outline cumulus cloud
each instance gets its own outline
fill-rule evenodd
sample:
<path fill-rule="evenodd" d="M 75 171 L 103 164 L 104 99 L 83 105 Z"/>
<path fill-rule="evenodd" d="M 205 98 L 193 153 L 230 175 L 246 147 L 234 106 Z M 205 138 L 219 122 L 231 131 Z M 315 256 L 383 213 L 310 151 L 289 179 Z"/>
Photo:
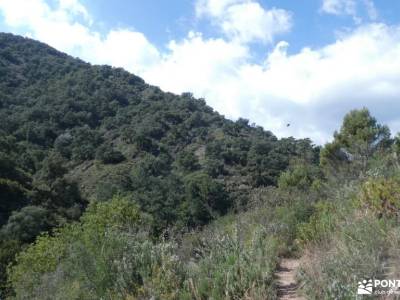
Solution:
<path fill-rule="evenodd" d="M 338 127 L 344 114 L 351 109 L 367 106 L 384 122 L 391 124 L 394 130 L 400 129 L 394 124 L 398 118 L 394 113 L 400 106 L 400 70 L 400 27 L 392 27 L 382 24 L 370 24 L 358 28 L 354 31 L 342 37 L 334 43 L 318 49 L 305 48 L 299 53 L 292 55 L 287 54 L 288 43 L 279 43 L 263 65 L 250 65 L 242 66 L 243 73 L 242 77 L 252 81 L 248 85 L 265 101 L 250 106 L 256 108 L 255 112 L 264 108 L 269 114 L 282 114 L 282 119 L 292 123 L 290 132 L 298 136 L 313 136 L 315 140 L 321 142 L 327 140 L 334 129 Z M 285 132 L 286 128 L 267 123 L 267 128 L 274 128 L 278 132 Z M 256 114 L 254 119 L 258 122 L 262 122 L 262 115 Z"/>
<path fill-rule="evenodd" d="M 274 37 L 279 34 L 289 31 L 292 25 L 292 18 L 291 13 L 285 10 L 276 8 L 268 9 L 263 8 L 258 2 L 247 0 L 201 0 L 197 2 L 196 11 L 198 17 L 207 17 L 211 18 L 213 23 L 218 26 L 229 39 L 234 39 L 242 43 L 255 42 L 261 42 L 265 43 L 272 42 Z"/>
<path fill-rule="evenodd" d="M 149 69 L 143 74 L 143 76 L 160 85 L 162 89 L 179 93 L 187 91 L 191 91 L 197 95 L 215 99 L 219 101 L 208 102 L 216 109 L 230 116 L 238 116 L 240 112 L 238 107 L 232 103 L 232 98 L 239 92 L 235 86 L 238 76 L 238 66 L 245 64 L 250 55 L 248 47 L 232 42 L 228 42 L 221 38 L 215 39 L 204 39 L 200 33 L 190 32 L 186 38 L 181 41 L 171 41 L 168 46 L 168 52 L 164 54 L 160 63 Z"/>
<path fill-rule="evenodd" d="M 67 11 L 72 14 L 75 15 L 79 15 L 83 16 L 85 20 L 91 23 L 92 19 L 89 14 L 85 7 L 77 0 L 59 0 L 59 7 L 61 11 Z"/>
<path fill-rule="evenodd" d="M 94 63 L 105 63 L 124 68 L 141 76 L 151 84 L 159 85 L 165 90 L 177 93 L 191 91 L 198 97 L 204 97 L 213 108 L 230 118 L 245 117 L 280 136 L 312 137 L 317 144 L 330 140 L 333 130 L 339 127 L 343 115 L 351 109 L 366 106 L 384 123 L 389 124 L 394 131 L 400 130 L 400 119 L 397 113 L 400 108 L 400 26 L 390 26 L 380 23 L 360 24 L 353 30 L 339 36 L 336 42 L 319 48 L 305 48 L 297 53 L 289 54 L 289 43 L 282 41 L 275 43 L 271 51 L 265 51 L 265 60 L 256 63 L 252 55 L 250 41 L 235 37 L 205 38 L 200 32 L 189 32 L 185 38 L 169 42 L 165 51 L 158 50 L 142 33 L 124 28 L 116 28 L 102 35 L 91 28 L 91 15 L 82 7 L 78 1 L 59 1 L 56 7 L 51 8 L 42 0 L 0 0 L 0 11 L 4 16 L 4 21 L 18 32 L 27 32 L 34 37 L 62 50 Z M 196 8 L 197 13 L 216 16 L 236 5 L 251 4 L 255 1 L 227 0 L 202 1 L 205 6 Z"/>
<path fill-rule="evenodd" d="M 138 32 L 125 29 L 117 29 L 109 32 L 104 39 L 97 39 L 93 45 L 86 45 L 91 52 L 85 55 L 89 60 L 97 63 L 123 67 L 128 70 L 137 74 L 143 74 L 147 70 L 160 62 L 160 54 L 156 47 L 148 41 L 144 34 Z"/>
<path fill-rule="evenodd" d="M 158 50 L 147 39 L 141 32 L 125 29 L 116 28 L 103 35 L 92 29 L 92 18 L 84 6 L 77 0 L 57 0 L 54 8 L 50 7 L 46 1 L 42 0 L 0 0 L 0 11 L 3 15 L 6 24 L 17 31 L 46 43 L 60 50 L 79 57 L 92 63 L 107 64 L 124 67 L 135 73 L 141 73 L 144 69 L 152 66 L 159 58 Z"/>
<path fill-rule="evenodd" d="M 393 129 L 398 130 L 398 117 L 394 114 L 400 107 L 400 34 L 400 27 L 392 27 L 382 24 L 362 25 L 352 32 L 342 36 L 334 43 L 318 49 L 305 48 L 297 54 L 289 55 L 287 51 L 289 44 L 285 42 L 278 43 L 273 51 L 269 53 L 263 63 L 255 64 L 249 62 L 249 50 L 240 44 L 220 39 L 208 40 L 199 35 L 194 35 L 180 42 L 173 42 L 170 46 L 170 53 L 164 56 L 161 64 L 147 73 L 145 77 L 150 78 L 164 89 L 176 92 L 192 91 L 198 96 L 205 97 L 213 107 L 232 118 L 247 117 L 282 136 L 293 135 L 300 137 L 311 137 L 318 142 L 328 141 L 333 131 L 340 125 L 343 115 L 351 109 L 367 106 L 384 122 L 392 125 Z M 286 123 L 291 123 L 290 128 L 286 127 Z"/>

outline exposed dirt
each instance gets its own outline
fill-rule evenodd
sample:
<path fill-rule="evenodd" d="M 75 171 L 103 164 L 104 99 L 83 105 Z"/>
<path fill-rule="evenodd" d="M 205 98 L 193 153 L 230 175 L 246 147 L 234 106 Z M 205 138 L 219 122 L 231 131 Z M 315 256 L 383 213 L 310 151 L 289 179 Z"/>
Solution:
<path fill-rule="evenodd" d="M 298 283 L 296 280 L 296 274 L 300 261 L 297 259 L 287 258 L 283 258 L 281 261 L 276 274 L 277 279 L 278 299 L 282 299 L 284 300 L 291 299 L 304 300 L 306 299 L 298 294 Z"/>

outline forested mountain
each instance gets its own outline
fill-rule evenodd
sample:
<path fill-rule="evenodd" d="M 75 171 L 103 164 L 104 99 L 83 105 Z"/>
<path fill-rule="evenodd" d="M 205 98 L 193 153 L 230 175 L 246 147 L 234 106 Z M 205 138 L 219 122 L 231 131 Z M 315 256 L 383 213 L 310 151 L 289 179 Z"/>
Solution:
<path fill-rule="evenodd" d="M 206 105 L 204 100 L 193 98 L 189 93 L 179 96 L 164 92 L 126 71 L 105 66 L 93 66 L 68 56 L 38 42 L 9 34 L 0 34 L 0 79 L 1 177 L 4 181 L 4 188 L 13 200 L 5 200 L 0 224 L 5 224 L 11 212 L 27 205 L 41 205 L 57 214 L 57 218 L 76 218 L 87 201 L 109 199 L 114 193 L 133 194 L 145 212 L 150 212 L 163 224 L 169 224 L 178 219 L 181 223 L 194 225 L 208 221 L 214 213 L 224 213 L 237 202 L 247 201 L 248 189 L 276 184 L 279 173 L 287 168 L 290 158 L 308 151 L 309 159 L 315 161 L 318 153 L 308 140 L 278 139 L 271 133 L 242 119 L 235 122 L 229 121 Z M 207 209 L 195 199 L 189 200 L 187 190 L 202 184 L 209 185 L 208 192 L 215 195 L 206 205 Z"/>
<path fill-rule="evenodd" d="M 226 119 L 206 105 L 204 99 L 196 99 L 189 93 L 178 95 L 163 92 L 158 88 L 147 84 L 140 78 L 121 69 L 107 66 L 94 66 L 64 54 L 42 43 L 21 37 L 2 33 L 0 39 L 0 220 L 3 247 L 12 253 L 24 244 L 32 242 L 39 233 L 78 219 L 89 202 L 109 200 L 116 194 L 136 202 L 142 212 L 149 215 L 153 235 L 157 236 L 168 227 L 186 229 L 206 224 L 217 217 L 246 205 L 259 188 L 276 185 L 280 173 L 286 169 L 293 158 L 301 157 L 311 163 L 317 163 L 319 149 L 312 146 L 310 140 L 278 139 L 270 132 L 243 119 L 234 122 Z M 10 257 L 3 253 L 1 274 Z"/>
<path fill-rule="evenodd" d="M 310 140 L 278 139 L 270 132 L 243 119 L 231 122 L 188 93 L 177 95 L 166 93 L 124 70 L 103 66 L 93 66 L 59 52 L 39 42 L 9 34 L 0 34 L 0 299 L 111 299 L 197 299 L 286 299 L 276 275 L 283 257 L 297 260 L 296 283 L 287 286 L 287 291 L 308 299 L 353 299 L 357 297 L 358 281 L 369 278 L 392 279 L 400 277 L 400 135 L 393 138 L 387 126 L 379 124 L 366 108 L 349 111 L 331 142 L 320 148 L 313 146 Z M 378 292 L 388 293 L 392 291 L 384 288 Z"/>

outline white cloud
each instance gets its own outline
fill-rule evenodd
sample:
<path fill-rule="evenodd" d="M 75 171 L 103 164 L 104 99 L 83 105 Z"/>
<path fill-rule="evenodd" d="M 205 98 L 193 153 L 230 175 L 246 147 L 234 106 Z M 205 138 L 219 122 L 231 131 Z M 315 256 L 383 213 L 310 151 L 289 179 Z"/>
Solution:
<path fill-rule="evenodd" d="M 248 48 L 240 44 L 233 42 L 228 42 L 222 39 L 204 39 L 200 33 L 190 32 L 187 38 L 182 41 L 171 41 L 168 46 L 169 53 L 164 54 L 161 63 L 156 65 L 145 72 L 143 76 L 166 90 L 178 93 L 189 91 L 195 93 L 196 95 L 214 99 L 210 104 L 219 111 L 230 116 L 236 116 L 240 115 L 240 108 L 232 101 L 240 92 L 237 82 L 239 75 L 239 71 L 238 66 L 245 64 L 250 55 Z"/>
<path fill-rule="evenodd" d="M 339 127 L 343 115 L 351 109 L 367 106 L 384 122 L 395 125 L 399 117 L 394 114 L 400 107 L 400 27 L 392 27 L 382 24 L 372 24 L 362 26 L 331 44 L 318 49 L 305 48 L 297 54 L 291 55 L 287 53 L 288 44 L 284 42 L 278 43 L 273 51 L 268 54 L 264 63 L 257 64 L 249 62 L 250 55 L 248 49 L 242 45 L 231 41 L 205 39 L 200 35 L 196 35 L 179 42 L 173 42 L 169 54 L 163 57 L 163 62 L 154 69 L 145 73 L 145 78 L 167 90 L 175 92 L 192 91 L 197 96 L 206 98 L 210 105 L 231 118 L 246 117 L 281 136 L 294 135 L 298 137 L 311 137 L 318 142 L 323 142 L 329 139 L 334 129 Z M 286 127 L 286 123 L 291 123 L 290 128 Z"/>
<path fill-rule="evenodd" d="M 205 16 L 209 16 L 218 17 L 222 15 L 228 6 L 239 3 L 244 3 L 249 1 L 246 0 L 198 0 L 196 3 L 196 14 L 198 17 Z"/>
<path fill-rule="evenodd" d="M 397 113 L 400 109 L 400 26 L 391 26 L 376 23 L 360 25 L 352 31 L 338 37 L 336 42 L 319 48 L 306 48 L 295 54 L 288 54 L 289 43 L 283 41 L 276 43 L 272 51 L 266 53 L 264 62 L 254 62 L 248 40 L 239 37 L 231 38 L 205 38 L 201 33 L 191 32 L 184 39 L 170 41 L 165 52 L 160 51 L 140 32 L 122 28 L 113 29 L 103 35 L 92 29 L 90 15 L 78 1 L 65 1 L 53 9 L 41 0 L 0 0 L 0 11 L 4 16 L 4 22 L 18 33 L 24 32 L 61 50 L 80 57 L 93 63 L 105 63 L 125 68 L 141 76 L 150 83 L 161 86 L 165 90 L 179 93 L 189 91 L 200 97 L 204 97 L 213 108 L 231 118 L 246 117 L 280 136 L 310 137 L 319 142 L 325 142 L 330 138 L 333 130 L 339 127 L 343 115 L 352 108 L 369 107 L 379 120 L 392 126 L 394 130 L 400 130 L 400 119 Z M 238 5 L 248 4 L 254 5 L 255 1 L 230 0 L 214 1 L 203 2 L 215 17 Z M 260 39 L 258 33 L 250 30 L 253 39 Z M 197 8 L 199 15 L 206 12 Z"/>
<path fill-rule="evenodd" d="M 78 0 L 57 0 L 57 4 L 55 8 L 51 8 L 44 0 L 0 0 L 0 11 L 4 16 L 5 23 L 9 26 L 16 29 L 18 33 L 21 33 L 46 43 L 60 50 L 79 57 L 93 63 L 108 64 L 115 66 L 122 66 L 133 72 L 138 74 L 142 73 L 144 69 L 152 66 L 159 58 L 158 50 L 152 45 L 142 33 L 126 29 L 114 29 L 110 31 L 104 36 L 92 29 L 91 26 L 93 21 L 86 9 Z"/>
<path fill-rule="evenodd" d="M 400 108 L 400 49 L 400 27 L 391 27 L 381 24 L 363 26 L 332 44 L 319 49 L 312 49 L 306 48 L 294 55 L 287 55 L 286 50 L 287 44 L 281 43 L 276 48 L 268 57 L 264 65 L 250 65 L 242 66 L 242 80 L 248 80 L 252 83 L 245 83 L 265 101 L 250 106 L 257 108 L 260 104 L 259 110 L 264 108 L 271 114 L 280 114 L 294 127 L 289 130 L 297 136 L 312 136 L 319 141 L 327 139 L 331 131 L 338 127 L 342 116 L 350 109 L 365 106 L 369 107 L 385 122 L 390 123 L 399 118 L 391 112 Z M 253 119 L 258 122 L 262 121 L 262 116 L 256 114 Z M 285 128 L 281 126 L 275 128 L 276 132 L 284 132 Z M 274 125 L 264 121 L 268 128 L 274 128 Z"/>
<path fill-rule="evenodd" d="M 92 19 L 89 14 L 85 7 L 78 1 L 80 0 L 58 0 L 60 10 L 68 11 L 70 13 L 74 15 L 79 15 L 83 16 L 86 21 L 91 22 L 92 22 Z"/>
<path fill-rule="evenodd" d="M 291 14 L 284 10 L 278 9 L 264 10 L 259 3 L 253 2 L 248 3 L 244 3 L 231 6 L 227 10 L 227 14 L 222 19 L 222 29 L 228 36 L 236 38 L 243 42 L 257 41 L 272 42 L 275 35 L 289 31 L 291 27 Z"/>
<path fill-rule="evenodd" d="M 352 17 L 356 23 L 361 23 L 362 19 L 360 16 L 360 11 L 365 9 L 366 14 L 370 20 L 376 20 L 378 17 L 378 12 L 373 1 L 374 0 L 322 0 L 322 4 L 321 11 L 328 14 L 339 15 L 348 15 Z"/>
<path fill-rule="evenodd" d="M 368 15 L 371 20 L 377 20 L 379 15 L 378 12 L 378 11 L 373 1 L 374 0 L 365 0 L 363 1 Z"/>
<path fill-rule="evenodd" d="M 351 15 L 355 15 L 356 13 L 356 0 L 323 0 L 322 9 L 322 11 L 331 14 L 341 15 L 344 14 Z"/>
<path fill-rule="evenodd" d="M 115 66 L 120 66 L 137 74 L 143 74 L 144 71 L 159 63 L 160 55 L 156 47 L 150 43 L 142 33 L 123 29 L 111 30 L 104 39 L 97 39 L 95 44 L 91 45 L 92 46 L 87 45 L 90 52 L 84 56 L 90 57 L 91 61 L 101 64 L 109 64 Z"/>
<path fill-rule="evenodd" d="M 274 37 L 279 34 L 289 31 L 292 25 L 292 20 L 291 13 L 285 10 L 273 8 L 268 10 L 263 8 L 259 3 L 251 0 L 198 0 L 196 7 L 196 12 L 198 17 L 207 17 L 211 18 L 214 24 L 218 26 L 229 39 L 234 39 L 242 43 L 255 42 L 264 42 L 262 43 L 272 42 Z"/>

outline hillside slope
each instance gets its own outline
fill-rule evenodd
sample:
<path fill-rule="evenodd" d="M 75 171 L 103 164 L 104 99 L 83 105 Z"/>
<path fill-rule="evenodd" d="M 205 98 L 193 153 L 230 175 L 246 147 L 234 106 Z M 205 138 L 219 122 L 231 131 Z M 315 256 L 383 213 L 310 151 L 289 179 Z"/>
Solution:
<path fill-rule="evenodd" d="M 277 139 L 273 134 L 242 119 L 235 122 L 226 119 L 207 106 L 204 100 L 193 98 L 190 94 L 176 95 L 165 93 L 123 70 L 104 66 L 92 66 L 35 41 L 0 33 L 0 299 L 272 299 L 302 297 L 309 299 L 352 299 L 356 297 L 358 281 L 368 278 L 389 279 L 398 277 L 400 256 L 400 135 L 392 139 L 389 127 L 378 123 L 366 108 L 351 111 L 345 116 L 341 127 L 320 151 L 309 140 Z M 375 290 L 390 295 L 391 290 Z"/>
<path fill-rule="evenodd" d="M 309 140 L 278 139 L 270 132 L 250 124 L 243 118 L 234 123 L 215 112 L 201 99 L 195 99 L 189 94 L 177 95 L 162 92 L 159 88 L 147 84 L 141 79 L 121 69 L 104 66 L 93 66 L 59 52 L 42 43 L 9 34 L 0 34 L 0 119 L 2 198 L 7 199 L 3 206 L 0 224 L 6 223 L 11 212 L 26 205 L 39 205 L 51 211 L 56 220 L 77 218 L 88 200 L 106 200 L 116 193 L 131 194 L 144 210 L 155 216 L 159 227 L 180 221 L 182 225 L 195 225 L 205 223 L 214 216 L 225 212 L 238 203 L 248 202 L 249 191 L 260 186 L 274 185 L 280 172 L 286 169 L 292 156 L 307 152 L 311 160 L 315 160 L 316 154 Z M 207 191 L 207 201 L 195 193 L 202 185 Z"/>

